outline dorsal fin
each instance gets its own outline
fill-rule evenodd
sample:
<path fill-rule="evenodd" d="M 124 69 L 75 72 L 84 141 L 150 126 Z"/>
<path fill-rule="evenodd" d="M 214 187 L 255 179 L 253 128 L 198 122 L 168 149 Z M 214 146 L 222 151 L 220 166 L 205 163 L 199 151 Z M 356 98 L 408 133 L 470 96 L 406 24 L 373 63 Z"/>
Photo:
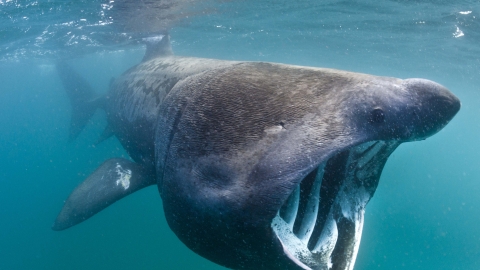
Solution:
<path fill-rule="evenodd" d="M 146 52 L 144 57 L 141 62 L 144 62 L 150 60 L 157 57 L 172 55 L 173 53 L 170 42 L 170 38 L 169 35 L 160 35 L 156 36 L 144 38 L 142 40 L 146 45 Z"/>

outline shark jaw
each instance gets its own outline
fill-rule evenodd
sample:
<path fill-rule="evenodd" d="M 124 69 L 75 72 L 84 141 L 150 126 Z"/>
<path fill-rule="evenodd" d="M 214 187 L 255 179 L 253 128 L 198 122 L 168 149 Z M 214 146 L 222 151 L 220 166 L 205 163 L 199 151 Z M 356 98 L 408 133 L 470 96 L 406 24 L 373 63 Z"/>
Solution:
<path fill-rule="evenodd" d="M 271 227 L 282 245 L 286 255 L 302 269 L 335 269 L 349 270 L 353 269 L 359 246 L 362 233 L 365 207 L 374 194 L 383 168 L 389 156 L 401 142 L 397 141 L 371 141 L 355 146 L 341 150 L 327 160 L 321 163 L 300 182 L 281 207 L 271 223 Z"/>

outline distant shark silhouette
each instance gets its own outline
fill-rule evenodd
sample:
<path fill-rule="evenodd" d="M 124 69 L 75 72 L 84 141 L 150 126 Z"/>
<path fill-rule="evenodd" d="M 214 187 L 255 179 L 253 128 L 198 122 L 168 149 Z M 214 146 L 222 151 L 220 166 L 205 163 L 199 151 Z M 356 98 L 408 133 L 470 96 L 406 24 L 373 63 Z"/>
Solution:
<path fill-rule="evenodd" d="M 104 108 L 109 122 L 99 141 L 115 134 L 134 162 L 120 158 L 107 160 L 71 193 L 53 226 L 53 230 L 63 230 L 87 219 L 116 201 L 144 187 L 156 184 L 161 195 L 168 224 L 182 242 L 195 252 L 216 263 L 234 269 L 353 269 L 362 233 L 365 207 L 375 192 L 383 168 L 389 155 L 403 142 L 422 140 L 436 133 L 450 121 L 460 108 L 460 101 L 442 85 L 423 79 L 398 79 L 327 69 L 259 62 L 241 62 L 173 56 L 168 36 L 149 38 L 144 60 L 113 81 L 106 96 L 97 99 L 88 84 L 64 62 L 58 63 L 58 71 L 74 108 L 69 136 L 73 140 L 82 130 L 97 108 Z"/>

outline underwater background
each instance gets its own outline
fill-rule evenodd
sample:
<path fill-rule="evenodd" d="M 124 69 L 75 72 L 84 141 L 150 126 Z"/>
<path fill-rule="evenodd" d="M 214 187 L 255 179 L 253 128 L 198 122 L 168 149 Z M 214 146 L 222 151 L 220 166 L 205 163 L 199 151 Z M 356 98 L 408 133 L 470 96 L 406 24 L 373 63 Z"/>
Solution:
<path fill-rule="evenodd" d="M 104 113 L 99 110 L 79 138 L 72 142 L 67 141 L 71 107 L 55 68 L 55 60 L 68 58 L 72 66 L 101 94 L 107 91 L 110 80 L 141 61 L 144 52 L 141 37 L 169 29 L 175 54 L 180 55 L 233 60 L 269 61 L 308 66 L 325 67 L 399 78 L 419 77 L 433 80 L 449 88 L 462 102 L 462 109 L 446 128 L 427 140 L 403 144 L 393 153 L 384 169 L 378 189 L 366 210 L 363 234 L 355 269 L 480 269 L 480 1 L 410 1 L 404 0 L 366 1 L 166 1 L 169 5 L 150 7 L 139 1 L 28 1 L 0 0 L 0 269 L 224 269 L 195 254 L 183 245 L 169 229 L 163 214 L 162 203 L 156 187 L 149 187 L 119 201 L 87 221 L 62 232 L 54 232 L 50 227 L 71 191 L 106 159 L 127 155 L 115 137 L 94 146 L 106 123 Z"/>

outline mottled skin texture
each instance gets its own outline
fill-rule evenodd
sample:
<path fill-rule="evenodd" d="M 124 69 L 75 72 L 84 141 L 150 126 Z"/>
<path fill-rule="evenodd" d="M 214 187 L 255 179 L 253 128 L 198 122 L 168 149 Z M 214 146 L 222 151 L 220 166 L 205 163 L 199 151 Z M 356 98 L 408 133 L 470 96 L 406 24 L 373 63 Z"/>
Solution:
<path fill-rule="evenodd" d="M 153 164 L 154 156 L 154 149 L 153 145 L 157 118 L 160 107 L 165 97 L 170 91 L 176 83 L 194 74 L 197 74 L 206 70 L 231 65 L 235 62 L 224 62 L 216 60 L 193 58 L 180 58 L 172 56 L 170 57 L 157 58 L 140 64 L 128 70 L 119 78 L 113 82 L 111 89 L 107 97 L 108 100 L 106 108 L 108 120 L 118 138 L 131 156 L 136 162 Z"/>
<path fill-rule="evenodd" d="M 271 221 L 296 185 L 318 165 L 343 149 L 372 140 L 393 140 L 406 141 L 423 139 L 440 130 L 459 109 L 459 101 L 444 88 L 429 81 L 394 79 L 334 70 L 255 62 L 232 62 L 216 60 L 167 56 L 144 62 L 132 68 L 114 82 L 108 96 L 106 109 L 109 123 L 122 144 L 136 162 L 154 171 L 169 225 L 181 240 L 195 252 L 219 264 L 236 269 L 302 269 L 285 255 L 282 245 L 272 232 Z M 382 111 L 380 117 L 374 110 Z"/>
<path fill-rule="evenodd" d="M 90 85 L 63 61 L 57 64 L 60 76 L 72 103 L 71 140 L 79 134 L 97 108 L 105 108 L 109 124 L 100 139 L 115 134 L 134 162 L 121 158 L 107 160 L 70 194 L 51 229 L 63 230 L 86 220 L 118 200 L 146 186 L 157 184 L 169 226 L 190 249 L 214 262 L 233 269 L 311 269 L 352 270 L 360 241 L 365 206 L 375 192 L 383 166 L 391 152 L 402 142 L 425 139 L 443 128 L 460 108 L 460 101 L 444 87 L 428 80 L 416 79 L 403 80 L 335 70 L 257 62 L 237 62 L 172 56 L 167 37 L 154 37 L 143 62 L 127 71 L 112 83 L 108 95 L 96 99 Z M 315 184 L 319 190 L 316 196 L 312 191 Z"/>

